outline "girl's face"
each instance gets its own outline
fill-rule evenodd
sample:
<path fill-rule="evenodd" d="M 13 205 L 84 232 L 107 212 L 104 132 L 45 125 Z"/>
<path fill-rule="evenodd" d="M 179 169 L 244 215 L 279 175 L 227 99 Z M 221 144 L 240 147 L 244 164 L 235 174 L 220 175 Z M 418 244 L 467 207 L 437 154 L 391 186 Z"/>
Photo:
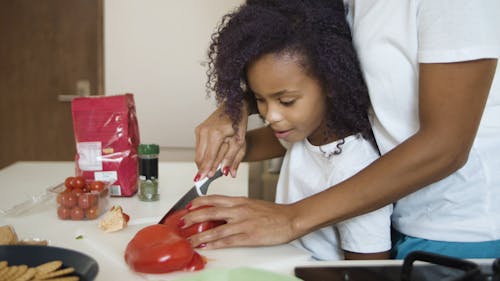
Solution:
<path fill-rule="evenodd" d="M 311 143 L 315 145 L 324 144 L 326 127 L 324 120 L 326 108 L 326 98 L 322 91 L 319 82 L 305 72 L 300 64 L 300 56 L 286 54 L 282 55 L 272 54 L 265 54 L 248 66 L 247 73 L 248 85 L 255 95 L 259 112 L 273 130 L 277 138 L 290 142 L 296 142 L 308 138 Z"/>

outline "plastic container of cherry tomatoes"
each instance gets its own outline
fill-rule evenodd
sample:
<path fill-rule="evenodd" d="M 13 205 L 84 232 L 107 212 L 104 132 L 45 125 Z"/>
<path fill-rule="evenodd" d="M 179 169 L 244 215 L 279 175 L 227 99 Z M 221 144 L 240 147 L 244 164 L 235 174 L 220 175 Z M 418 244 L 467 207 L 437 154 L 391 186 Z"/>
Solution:
<path fill-rule="evenodd" d="M 96 219 L 108 209 L 109 199 L 109 193 L 108 186 L 110 185 L 100 181 L 87 181 L 82 177 L 68 177 L 65 182 L 64 186 L 52 191 L 57 193 L 56 199 L 57 205 L 57 215 L 59 219 L 66 220 L 92 220 Z"/>

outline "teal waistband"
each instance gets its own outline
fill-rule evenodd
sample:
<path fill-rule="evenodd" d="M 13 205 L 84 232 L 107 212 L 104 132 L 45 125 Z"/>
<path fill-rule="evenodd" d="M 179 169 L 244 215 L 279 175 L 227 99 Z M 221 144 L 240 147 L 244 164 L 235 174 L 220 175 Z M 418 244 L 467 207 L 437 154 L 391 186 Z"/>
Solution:
<path fill-rule="evenodd" d="M 394 231 L 393 234 L 393 244 L 391 256 L 396 259 L 404 259 L 409 253 L 417 250 L 435 253 L 452 257 L 468 259 L 479 258 L 500 258 L 500 240 L 487 241 L 481 242 L 452 242 L 429 240 L 405 235 Z"/>

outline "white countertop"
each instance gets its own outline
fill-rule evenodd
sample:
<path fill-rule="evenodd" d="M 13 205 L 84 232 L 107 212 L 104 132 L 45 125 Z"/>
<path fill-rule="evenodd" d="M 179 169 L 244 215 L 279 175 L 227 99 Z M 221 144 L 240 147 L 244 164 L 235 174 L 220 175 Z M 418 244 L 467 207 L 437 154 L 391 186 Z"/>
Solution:
<path fill-rule="evenodd" d="M 55 197 L 24 214 L 15 216 L 0 216 L 0 225 L 11 224 L 21 239 L 29 239 L 36 238 L 48 240 L 50 245 L 68 248 L 82 252 L 96 259 L 99 265 L 97 281 L 120 280 L 171 280 L 194 273 L 179 272 L 157 275 L 148 275 L 136 274 L 129 269 L 123 258 L 125 247 L 138 230 L 148 225 L 156 223 L 173 204 L 193 185 L 193 180 L 197 167 L 191 162 L 159 162 L 159 186 L 160 200 L 155 202 L 142 202 L 136 197 L 110 198 L 110 205 L 121 205 L 124 211 L 130 215 L 131 219 L 127 228 L 116 233 L 104 233 L 96 226 L 99 220 L 81 221 L 60 220 L 57 216 Z M 0 200 L 0 210 L 6 210 L 15 205 L 44 193 L 47 188 L 63 182 L 65 178 L 74 174 L 74 162 L 18 162 L 0 170 L 0 189 L 2 193 Z M 289 274 L 293 274 L 294 265 L 305 263 L 310 259 L 308 254 L 289 245 L 281 245 L 272 247 L 238 248 L 214 250 L 199 250 L 209 261 L 205 268 L 230 268 L 247 266 Z M 208 193 L 216 193 L 237 196 L 248 196 L 248 164 L 241 163 L 237 178 L 225 177 L 218 179 L 211 184 Z M 81 234 L 84 239 L 74 239 Z"/>
<path fill-rule="evenodd" d="M 180 277 L 195 274 L 190 272 L 176 272 L 167 274 L 153 275 L 136 274 L 129 269 L 123 258 L 126 245 L 138 230 L 148 225 L 156 223 L 171 206 L 193 185 L 192 179 L 197 171 L 193 162 L 159 162 L 159 183 L 160 200 L 155 202 L 142 202 L 135 196 L 127 198 L 112 197 L 109 205 L 121 205 L 126 213 L 130 215 L 131 219 L 127 228 L 116 233 L 104 233 L 97 226 L 99 219 L 88 221 L 71 221 L 57 219 L 55 197 L 22 215 L 10 216 L 0 215 L 0 225 L 11 224 L 21 239 L 31 239 L 36 238 L 48 240 L 50 245 L 72 249 L 82 252 L 94 258 L 99 263 L 99 271 L 96 281 L 121 280 L 174 280 Z M 237 248 L 213 250 L 199 250 L 209 261 L 205 268 L 226 268 L 251 267 L 291 275 L 296 266 L 377 266 L 400 265 L 402 260 L 356 261 L 312 261 L 308 253 L 288 245 L 269 247 Z M 67 176 L 74 175 L 74 162 L 19 162 L 0 170 L 0 210 L 6 210 L 15 205 L 44 193 L 47 188 L 62 183 Z M 237 196 L 248 196 L 248 164 L 241 163 L 237 178 L 225 177 L 216 180 L 210 185 L 209 192 Z M 492 259 L 470 260 L 485 265 L 491 265 Z M 78 235 L 83 235 L 83 239 L 75 239 Z"/>

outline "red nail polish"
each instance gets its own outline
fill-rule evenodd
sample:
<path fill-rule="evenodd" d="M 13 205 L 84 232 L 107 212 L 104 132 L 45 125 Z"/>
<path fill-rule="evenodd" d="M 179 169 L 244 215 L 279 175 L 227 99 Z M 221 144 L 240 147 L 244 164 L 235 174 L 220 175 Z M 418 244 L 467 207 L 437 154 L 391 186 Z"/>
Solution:
<path fill-rule="evenodd" d="M 198 172 L 194 178 L 194 180 L 195 182 L 199 180 L 201 176 Z"/>
<path fill-rule="evenodd" d="M 227 166 L 226 165 L 223 169 L 223 173 L 226 177 L 227 176 L 230 170 L 231 169 Z"/>
<path fill-rule="evenodd" d="M 205 243 L 203 243 L 199 245 L 195 248 L 203 248 L 207 246 L 207 244 Z"/>
<path fill-rule="evenodd" d="M 186 224 L 185 223 L 184 219 L 180 219 L 178 223 L 178 227 L 182 227 Z"/>
<path fill-rule="evenodd" d="M 186 206 L 185 208 L 188 210 L 192 207 L 192 203 L 190 201 Z"/>

